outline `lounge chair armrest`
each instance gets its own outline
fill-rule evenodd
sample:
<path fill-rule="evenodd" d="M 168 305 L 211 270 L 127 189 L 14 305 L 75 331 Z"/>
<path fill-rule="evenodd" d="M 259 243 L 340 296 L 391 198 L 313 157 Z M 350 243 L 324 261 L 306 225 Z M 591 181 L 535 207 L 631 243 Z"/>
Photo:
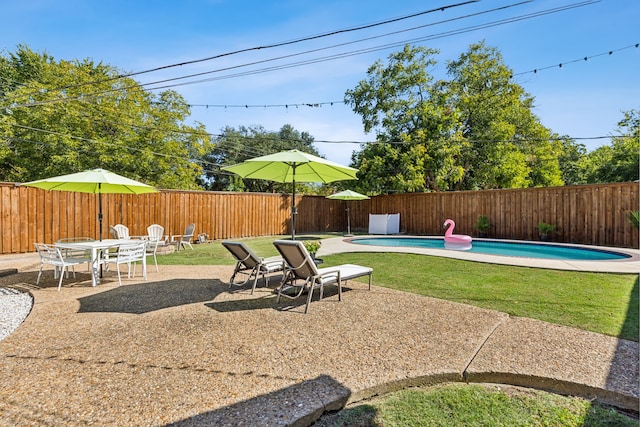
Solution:
<path fill-rule="evenodd" d="M 277 267 L 283 268 L 284 262 L 283 260 L 263 260 L 263 265 L 264 265 L 270 268 Z"/>
<path fill-rule="evenodd" d="M 319 270 L 318 274 L 319 273 L 317 277 L 323 280 L 326 280 L 331 278 L 335 278 L 336 282 L 337 282 L 341 280 L 341 271 L 339 268 L 333 269 L 332 270 L 329 266 L 328 268 L 320 270 Z"/>

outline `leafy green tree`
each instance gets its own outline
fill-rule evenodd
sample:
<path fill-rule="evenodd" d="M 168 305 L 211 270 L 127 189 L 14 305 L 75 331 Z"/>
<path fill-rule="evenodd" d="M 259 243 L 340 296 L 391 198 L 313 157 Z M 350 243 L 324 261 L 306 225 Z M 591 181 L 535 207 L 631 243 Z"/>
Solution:
<path fill-rule="evenodd" d="M 390 55 L 387 64 L 377 61 L 367 70 L 367 78 L 345 94 L 345 100 L 362 119 L 365 132 L 375 131 L 377 140 L 387 147 L 366 146 L 353 157 L 354 165 L 360 169 L 360 189 L 371 192 L 394 191 L 403 192 L 458 189 L 501 188 L 558 185 L 563 184 L 558 160 L 563 144 L 552 139 L 556 136 L 543 126 L 532 112 L 533 98 L 511 79 L 512 72 L 504 63 L 498 51 L 480 43 L 472 45 L 458 60 L 447 63 L 447 72 L 451 80 L 435 80 L 431 72 L 438 62 L 433 58 L 439 51 L 420 47 L 405 46 L 403 50 Z"/>
<path fill-rule="evenodd" d="M 449 100 L 456 110 L 459 118 L 457 125 L 464 139 L 468 141 L 469 149 L 463 152 L 465 172 L 462 182 L 455 187 L 459 189 L 498 188 L 561 185 L 561 174 L 557 158 L 561 150 L 561 144 L 553 141 L 554 135 L 540 123 L 538 118 L 532 113 L 534 99 L 511 79 L 512 70 L 504 64 L 502 57 L 497 49 L 479 43 L 471 45 L 468 51 L 462 54 L 458 60 L 449 62 L 447 68 L 451 80 L 447 86 Z"/>
<path fill-rule="evenodd" d="M 444 190 L 461 178 L 462 170 L 455 160 L 462 150 L 464 143 L 455 143 L 450 134 L 455 118 L 450 107 L 445 104 L 442 95 L 442 82 L 435 82 L 429 71 L 438 63 L 431 57 L 437 54 L 438 50 L 406 46 L 404 49 L 389 56 L 388 65 L 379 60 L 367 70 L 368 78 L 360 82 L 355 89 L 346 91 L 345 100 L 362 119 L 365 132 L 375 132 L 379 144 L 368 145 L 353 157 L 353 165 L 359 169 L 358 189 L 373 194 L 388 192 L 424 191 L 429 189 Z"/>
<path fill-rule="evenodd" d="M 192 160 L 201 157 L 210 144 L 210 137 L 200 123 L 192 127 L 182 124 L 190 113 L 188 105 L 178 93 L 171 91 L 154 94 L 146 91 L 133 79 L 120 77 L 116 68 L 89 60 L 57 61 L 49 55 L 35 53 L 25 46 L 19 46 L 17 52 L 0 57 L 0 180 L 22 182 L 99 167 L 163 188 L 196 189 L 198 177 L 202 174 L 201 166 Z"/>
<path fill-rule="evenodd" d="M 564 137 L 560 142 L 563 148 L 559 158 L 559 163 L 562 175 L 562 179 L 566 185 L 576 185 L 586 183 L 586 179 L 584 165 L 587 151 L 585 146 L 582 144 L 576 143 L 568 137 Z"/>
<path fill-rule="evenodd" d="M 243 179 L 227 172 L 221 171 L 220 167 L 240 163 L 248 159 L 288 150 L 295 149 L 319 156 L 319 154 L 313 144 L 314 139 L 309 133 L 297 131 L 290 124 L 284 124 L 278 132 L 266 131 L 262 126 L 242 127 L 235 129 L 227 126 L 216 139 L 214 145 L 203 157 L 205 165 L 206 187 L 211 190 L 222 190 L 260 192 L 287 192 L 291 190 L 290 184 L 285 184 L 263 180 Z M 303 193 L 311 190 L 314 186 L 301 184 L 296 186 L 296 191 Z"/>
<path fill-rule="evenodd" d="M 611 138 L 611 144 L 602 146 L 586 154 L 581 160 L 579 164 L 581 174 L 587 183 L 601 183 L 634 181 L 639 179 L 640 159 L 640 116 L 638 110 L 632 110 L 624 113 L 624 117 L 618 124 L 618 135 Z"/>
<path fill-rule="evenodd" d="M 624 117 L 618 124 L 618 135 L 613 137 L 610 145 L 600 147 L 588 154 L 588 160 L 585 165 L 587 182 L 592 183 L 623 182 L 639 180 L 640 171 L 640 110 L 631 110 L 624 113 Z"/>

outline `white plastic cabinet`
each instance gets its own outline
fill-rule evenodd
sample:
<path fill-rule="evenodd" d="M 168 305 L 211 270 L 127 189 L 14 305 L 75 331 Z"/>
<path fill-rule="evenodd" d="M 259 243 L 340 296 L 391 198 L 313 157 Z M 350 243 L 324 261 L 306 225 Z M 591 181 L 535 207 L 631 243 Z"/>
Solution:
<path fill-rule="evenodd" d="M 400 213 L 394 214 L 369 214 L 369 234 L 398 234 L 400 229 Z"/>

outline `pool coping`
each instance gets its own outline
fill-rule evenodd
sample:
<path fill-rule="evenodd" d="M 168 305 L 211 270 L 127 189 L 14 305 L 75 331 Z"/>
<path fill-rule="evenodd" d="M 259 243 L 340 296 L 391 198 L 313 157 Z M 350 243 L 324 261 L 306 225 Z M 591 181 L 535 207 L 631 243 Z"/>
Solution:
<path fill-rule="evenodd" d="M 585 249 L 611 251 L 627 254 L 630 258 L 618 260 L 595 261 L 567 260 L 515 257 L 475 253 L 443 249 L 362 245 L 350 243 L 350 239 L 357 238 L 404 237 L 409 238 L 413 237 L 426 238 L 442 238 L 442 236 L 379 235 L 358 235 L 324 239 L 318 256 L 349 252 L 375 252 L 412 253 L 478 262 L 525 267 L 575 271 L 612 273 L 631 274 L 640 274 L 640 250 L 625 248 L 619 248 L 599 246 L 550 242 L 534 242 L 541 244 L 576 247 Z M 526 241 L 503 239 L 487 239 L 483 238 L 482 241 L 489 241 L 519 243 L 530 243 Z"/>

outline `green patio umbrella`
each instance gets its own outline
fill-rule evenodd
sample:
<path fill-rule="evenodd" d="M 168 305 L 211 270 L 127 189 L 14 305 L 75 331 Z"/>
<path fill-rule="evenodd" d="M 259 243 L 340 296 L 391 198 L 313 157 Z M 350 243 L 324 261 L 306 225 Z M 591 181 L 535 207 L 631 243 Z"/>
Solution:
<path fill-rule="evenodd" d="M 295 202 L 295 182 L 327 183 L 344 180 L 356 180 L 357 169 L 341 165 L 313 155 L 296 150 L 290 150 L 246 160 L 246 161 L 235 165 L 223 167 L 222 170 L 230 171 L 246 179 L 261 179 L 284 183 L 292 183 L 291 228 L 292 241 L 295 238 L 295 217 L 296 213 Z"/>
<path fill-rule="evenodd" d="M 95 169 L 77 173 L 53 177 L 21 184 L 21 185 L 39 188 L 47 190 L 67 191 L 98 194 L 99 205 L 99 211 L 98 215 L 99 223 L 100 240 L 102 240 L 102 207 L 101 194 L 105 193 L 126 194 L 139 194 L 157 192 L 158 190 L 151 186 L 125 177 L 103 169 Z"/>
<path fill-rule="evenodd" d="M 355 192 L 351 190 L 346 190 L 327 196 L 328 200 L 329 199 L 345 200 L 346 205 L 347 219 L 347 223 L 348 227 L 346 236 L 351 236 L 350 227 L 350 209 L 347 201 L 358 200 L 362 200 L 369 199 L 369 197 L 365 195 Z"/>

